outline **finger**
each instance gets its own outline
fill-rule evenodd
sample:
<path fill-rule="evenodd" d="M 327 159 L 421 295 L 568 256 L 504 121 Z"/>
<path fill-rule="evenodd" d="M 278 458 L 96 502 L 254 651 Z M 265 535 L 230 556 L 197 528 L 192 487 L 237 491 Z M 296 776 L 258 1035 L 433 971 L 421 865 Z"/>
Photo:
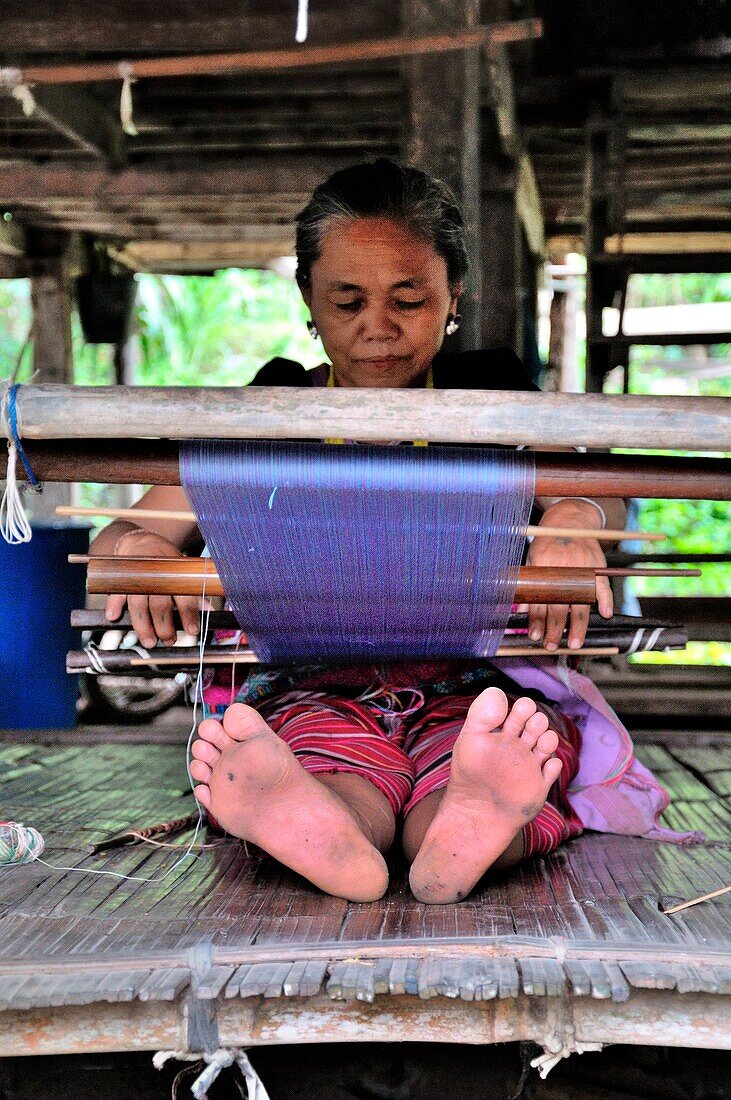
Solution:
<path fill-rule="evenodd" d="M 560 605 L 554 604 L 547 607 L 546 628 L 544 636 L 544 643 L 547 649 L 553 649 L 558 648 L 562 637 L 569 611 L 568 605 Z"/>
<path fill-rule="evenodd" d="M 568 643 L 569 648 L 580 648 L 584 643 L 589 622 L 589 607 L 586 605 L 571 605 L 571 611 L 569 628 Z"/>
<path fill-rule="evenodd" d="M 180 616 L 181 621 L 184 632 L 193 636 L 198 636 L 200 629 L 200 601 L 194 597 L 180 597 L 175 597 L 175 603 Z"/>
<path fill-rule="evenodd" d="M 136 634 L 142 646 L 149 649 L 156 645 L 157 639 L 150 614 L 148 596 L 132 596 L 127 599 L 132 627 Z"/>
<path fill-rule="evenodd" d="M 528 630 L 531 641 L 536 642 L 540 642 L 544 635 L 547 609 L 545 604 L 533 604 L 528 606 Z"/>
<path fill-rule="evenodd" d="M 526 614 L 529 610 L 529 604 L 522 603 L 515 606 L 515 614 Z"/>
<path fill-rule="evenodd" d="M 125 606 L 127 596 L 120 594 L 108 596 L 105 607 L 105 618 L 109 621 L 115 621 L 121 616 Z"/>
<path fill-rule="evenodd" d="M 173 601 L 171 597 L 165 596 L 151 596 L 149 600 L 150 611 L 155 632 L 160 640 L 169 645 L 173 645 L 177 637 L 173 617 Z"/>
<path fill-rule="evenodd" d="M 596 579 L 597 603 L 599 613 L 605 618 L 612 618 L 614 607 L 613 595 L 609 578 L 601 576 Z"/>

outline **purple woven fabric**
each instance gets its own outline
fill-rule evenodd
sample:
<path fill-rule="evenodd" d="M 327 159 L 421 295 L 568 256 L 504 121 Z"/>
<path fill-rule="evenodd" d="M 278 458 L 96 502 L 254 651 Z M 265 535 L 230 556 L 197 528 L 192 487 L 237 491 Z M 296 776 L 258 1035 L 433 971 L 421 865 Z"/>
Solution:
<path fill-rule="evenodd" d="M 224 585 L 229 602 L 255 653 L 263 663 L 322 658 L 351 659 L 490 656 L 498 649 L 510 611 L 534 493 L 534 466 L 530 453 L 437 447 L 396 447 L 277 442 L 201 440 L 181 445 L 181 479 Z"/>

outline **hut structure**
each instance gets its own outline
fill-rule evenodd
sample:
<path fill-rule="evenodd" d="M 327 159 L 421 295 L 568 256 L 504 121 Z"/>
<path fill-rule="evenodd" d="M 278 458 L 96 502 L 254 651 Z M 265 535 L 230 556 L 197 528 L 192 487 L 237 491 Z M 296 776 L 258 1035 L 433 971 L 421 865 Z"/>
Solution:
<path fill-rule="evenodd" d="M 309 1 L 307 42 L 296 43 L 294 1 L 146 0 L 122 6 L 79 0 L 4 1 L 0 15 L 0 277 L 32 280 L 35 383 L 71 383 L 70 322 L 75 280 L 85 275 L 93 291 L 136 272 L 202 273 L 229 266 L 260 267 L 293 252 L 293 218 L 317 182 L 334 169 L 373 155 L 402 156 L 450 182 L 463 202 L 474 244 L 460 346 L 509 345 L 525 356 L 535 344 L 537 282 L 545 260 L 586 252 L 587 389 L 595 394 L 636 343 L 718 345 L 731 340 L 731 316 L 727 332 L 625 335 L 621 321 L 629 276 L 638 272 L 726 272 L 731 251 L 731 84 L 728 7 L 719 2 L 532 0 Z M 402 874 L 381 902 L 358 906 L 324 897 L 230 843 L 174 868 L 167 853 L 132 844 L 90 858 L 88 847 L 106 835 L 186 816 L 192 809 L 179 736 L 150 727 L 44 734 L 6 731 L 0 739 L 3 815 L 40 828 L 49 864 L 120 872 L 132 881 L 29 864 L 0 872 L 0 1055 L 162 1049 L 193 1053 L 283 1043 L 418 1040 L 481 1044 L 530 1039 L 551 1057 L 614 1043 L 728 1048 L 731 1031 L 731 894 L 670 915 L 672 906 L 729 884 L 729 684 L 720 671 L 666 670 L 648 675 L 597 673 L 632 720 L 640 755 L 674 794 L 670 826 L 705 831 L 707 840 L 691 850 L 628 837 L 585 835 L 557 853 L 488 884 L 463 904 L 428 908 L 411 899 Z M 27 452 L 46 480 L 111 479 L 108 462 L 45 444 L 41 427 Z M 715 437 L 701 401 L 689 403 L 683 450 L 722 452 L 729 425 L 713 402 Z M 700 636 L 728 637 L 728 613 L 715 604 L 686 607 Z M 552 307 L 552 352 L 558 375 L 568 298 L 558 292 Z M 607 404 L 607 441 L 620 445 L 634 422 Z M 728 467 L 711 458 L 718 497 L 728 498 Z M 619 335 L 605 334 L 605 308 L 619 308 Z M 117 334 L 118 382 L 125 381 L 124 326 Z M 660 419 L 647 447 L 672 448 Z M 110 334 L 118 317 L 97 309 Z M 136 471 L 118 472 L 117 481 L 139 481 Z M 66 474 L 57 463 L 61 451 L 72 457 Z"/>

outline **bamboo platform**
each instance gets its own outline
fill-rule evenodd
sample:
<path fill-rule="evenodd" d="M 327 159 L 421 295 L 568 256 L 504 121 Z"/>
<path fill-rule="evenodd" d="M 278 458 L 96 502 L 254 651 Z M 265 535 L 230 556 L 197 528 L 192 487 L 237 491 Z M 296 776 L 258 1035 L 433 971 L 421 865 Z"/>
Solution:
<path fill-rule="evenodd" d="M 641 742 L 638 753 L 673 792 L 667 823 L 679 829 L 703 828 L 709 839 L 701 846 L 684 848 L 632 838 L 587 834 L 550 856 L 495 879 L 462 904 L 426 908 L 408 894 L 403 867 L 395 864 L 389 893 L 377 904 L 352 904 L 325 897 L 289 872 L 232 840 L 200 853 L 154 884 L 59 871 L 35 864 L 0 871 L 0 1055 L 163 1049 L 210 1050 L 219 1046 L 346 1041 L 430 1041 L 482 1044 L 531 1038 L 549 1052 L 568 1052 L 590 1042 L 721 1048 L 731 1046 L 731 974 L 731 894 L 669 916 L 662 909 L 731 882 L 728 799 L 731 794 L 731 752 L 724 734 L 675 733 Z M 3 815 L 38 827 L 46 837 L 48 862 L 159 879 L 179 854 L 140 845 L 89 856 L 87 847 L 110 833 L 184 815 L 191 810 L 180 733 L 156 735 L 140 728 L 132 738 L 85 740 L 76 732 L 42 745 L 25 734 L 6 734 L 0 745 Z"/>

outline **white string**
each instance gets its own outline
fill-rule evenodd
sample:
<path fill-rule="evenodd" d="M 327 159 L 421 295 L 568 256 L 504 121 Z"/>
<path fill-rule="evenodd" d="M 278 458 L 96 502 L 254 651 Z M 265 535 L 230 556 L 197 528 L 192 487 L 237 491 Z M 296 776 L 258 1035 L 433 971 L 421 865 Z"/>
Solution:
<path fill-rule="evenodd" d="M 12 381 L 4 381 L 2 385 L 0 404 L 0 425 L 7 440 L 8 455 L 6 479 L 6 484 L 0 504 L 0 534 L 9 545 L 20 545 L 31 541 L 32 529 L 26 514 L 17 478 L 17 449 L 13 441 L 9 417 L 9 401 Z"/>
<path fill-rule="evenodd" d="M 308 32 L 308 0 L 298 0 L 297 17 L 295 39 L 297 43 L 302 43 L 307 40 Z"/>
<path fill-rule="evenodd" d="M 122 880 L 146 883 L 158 883 L 165 879 L 186 859 L 193 854 L 198 835 L 204 822 L 204 811 L 196 798 L 199 814 L 193 836 L 187 848 L 165 873 L 157 877 L 150 877 L 131 875 L 109 870 L 58 865 L 52 864 L 40 858 L 40 849 L 37 855 L 32 855 L 28 862 L 37 862 L 52 870 L 113 877 Z M 205 594 L 206 578 L 204 574 L 201 598 L 201 624 L 199 650 L 199 666 L 194 690 L 192 722 L 186 745 L 186 774 L 192 791 L 194 791 L 194 782 L 190 774 L 191 748 L 198 722 L 198 702 L 202 702 L 204 646 L 210 618 L 211 606 L 206 604 Z"/>

